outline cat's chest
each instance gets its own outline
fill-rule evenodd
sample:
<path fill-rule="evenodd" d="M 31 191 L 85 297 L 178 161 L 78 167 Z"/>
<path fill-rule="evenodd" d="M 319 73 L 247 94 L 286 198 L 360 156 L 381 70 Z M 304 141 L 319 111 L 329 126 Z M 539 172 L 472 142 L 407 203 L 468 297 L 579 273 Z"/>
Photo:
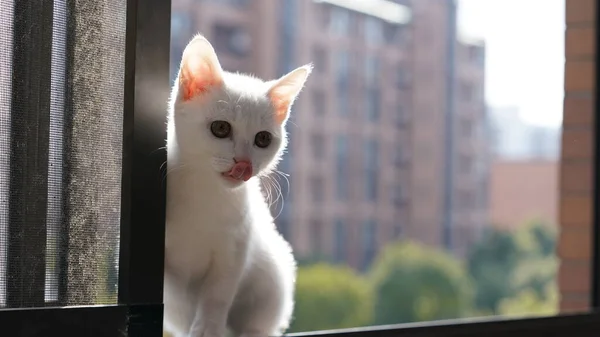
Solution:
<path fill-rule="evenodd" d="M 208 268 L 215 256 L 229 259 L 228 255 L 232 255 L 245 245 L 249 237 L 250 219 L 242 207 L 220 207 L 210 202 L 208 203 L 197 203 L 193 208 L 181 204 L 177 207 L 172 207 L 168 210 L 165 249 L 166 247 L 166 262 L 169 267 L 183 273 L 199 274 Z"/>

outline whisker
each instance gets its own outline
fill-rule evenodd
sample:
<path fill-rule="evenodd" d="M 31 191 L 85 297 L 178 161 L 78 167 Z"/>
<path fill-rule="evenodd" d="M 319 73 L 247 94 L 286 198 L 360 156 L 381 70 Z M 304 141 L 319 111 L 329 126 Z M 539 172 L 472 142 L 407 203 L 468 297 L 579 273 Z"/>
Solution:
<path fill-rule="evenodd" d="M 291 188 L 290 183 L 288 178 L 290 175 L 281 171 L 277 170 L 273 170 L 275 171 L 273 172 L 277 174 L 286 180 L 287 188 L 287 193 L 286 197 L 290 196 L 289 195 L 289 192 Z"/>
<path fill-rule="evenodd" d="M 271 206 L 270 202 L 272 198 L 271 187 L 269 183 L 270 181 L 269 182 L 268 176 L 262 176 L 261 179 L 262 184 L 264 188 L 265 198 L 270 207 Z"/>
<path fill-rule="evenodd" d="M 283 197 L 282 188 L 280 183 L 276 176 L 270 176 L 271 181 L 275 190 L 277 194 L 276 198 L 273 202 L 273 204 L 277 203 L 281 200 L 280 206 L 278 212 L 274 217 L 275 219 L 279 217 L 283 211 L 283 210 L 285 203 L 285 198 Z M 287 178 L 279 172 L 275 171 L 271 172 L 273 173 L 282 176 L 287 180 Z"/>
<path fill-rule="evenodd" d="M 178 171 L 182 171 L 182 170 L 187 168 L 188 167 L 184 164 L 180 164 L 180 165 L 167 169 L 167 170 L 162 178 L 161 183 L 164 187 L 164 184 L 168 175 L 174 172 Z"/>
<path fill-rule="evenodd" d="M 160 150 L 165 150 L 168 148 L 165 146 L 161 147 L 160 147 L 151 152 L 150 155 L 154 154 L 155 153 Z"/>

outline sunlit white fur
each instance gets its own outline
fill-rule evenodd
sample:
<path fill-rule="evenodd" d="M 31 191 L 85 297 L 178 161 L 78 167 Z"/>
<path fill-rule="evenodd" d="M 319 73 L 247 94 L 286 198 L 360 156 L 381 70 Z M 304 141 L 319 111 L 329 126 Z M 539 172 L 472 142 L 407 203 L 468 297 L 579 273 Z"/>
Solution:
<path fill-rule="evenodd" d="M 277 123 L 274 118 L 273 106 L 266 94 L 276 81 L 267 82 L 245 75 L 222 72 L 224 86 L 211 91 L 204 96 L 184 102 L 176 80 L 172 93 L 169 110 L 167 149 L 168 155 L 166 257 L 165 262 L 165 330 L 176 337 L 223 337 L 227 325 L 235 336 L 252 336 L 261 337 L 279 335 L 288 327 L 292 314 L 296 266 L 290 246 L 277 231 L 271 214 L 260 187 L 259 176 L 266 174 L 276 166 L 286 145 L 285 123 Z M 246 182 L 232 183 L 223 179 L 220 173 L 228 170 L 234 163 L 233 158 L 241 156 L 251 159 L 255 176 Z M 210 123 L 215 120 L 226 120 L 233 126 L 233 138 L 218 139 L 211 134 Z M 253 145 L 254 137 L 259 130 L 273 133 L 273 143 L 263 150 Z"/>

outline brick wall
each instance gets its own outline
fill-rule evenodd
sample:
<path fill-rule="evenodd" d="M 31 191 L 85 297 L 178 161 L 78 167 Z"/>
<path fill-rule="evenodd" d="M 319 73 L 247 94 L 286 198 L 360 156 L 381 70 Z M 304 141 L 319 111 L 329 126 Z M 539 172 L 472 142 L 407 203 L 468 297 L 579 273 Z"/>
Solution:
<path fill-rule="evenodd" d="M 593 141 L 595 75 L 595 38 L 596 0 L 566 0 L 565 81 L 564 117 L 563 124 L 562 153 L 560 173 L 559 222 L 561 226 L 558 251 L 561 262 L 559 273 L 559 287 L 561 295 L 560 308 L 562 312 L 586 311 L 590 308 L 591 278 L 593 195 L 593 156 L 594 146 Z"/>

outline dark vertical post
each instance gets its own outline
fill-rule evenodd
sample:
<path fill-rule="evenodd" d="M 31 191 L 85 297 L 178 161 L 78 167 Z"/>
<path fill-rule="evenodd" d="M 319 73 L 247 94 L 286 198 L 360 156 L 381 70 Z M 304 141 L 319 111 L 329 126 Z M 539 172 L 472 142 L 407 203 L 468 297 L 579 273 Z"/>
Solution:
<path fill-rule="evenodd" d="M 14 3 L 11 118 L 11 145 L 8 250 L 7 307 L 31 307 L 44 305 L 46 258 L 46 228 L 48 169 L 51 74 L 51 60 L 53 9 L 53 1 L 19 0 Z"/>
<path fill-rule="evenodd" d="M 165 147 L 167 103 L 170 89 L 169 76 L 169 57 L 171 1 L 161 0 L 127 0 L 127 11 L 125 64 L 122 181 L 118 301 L 121 304 L 162 304 L 163 296 L 165 210 L 165 192 L 160 167 L 166 160 L 166 152 L 161 148 Z M 130 325 L 143 329 L 143 325 Z"/>

